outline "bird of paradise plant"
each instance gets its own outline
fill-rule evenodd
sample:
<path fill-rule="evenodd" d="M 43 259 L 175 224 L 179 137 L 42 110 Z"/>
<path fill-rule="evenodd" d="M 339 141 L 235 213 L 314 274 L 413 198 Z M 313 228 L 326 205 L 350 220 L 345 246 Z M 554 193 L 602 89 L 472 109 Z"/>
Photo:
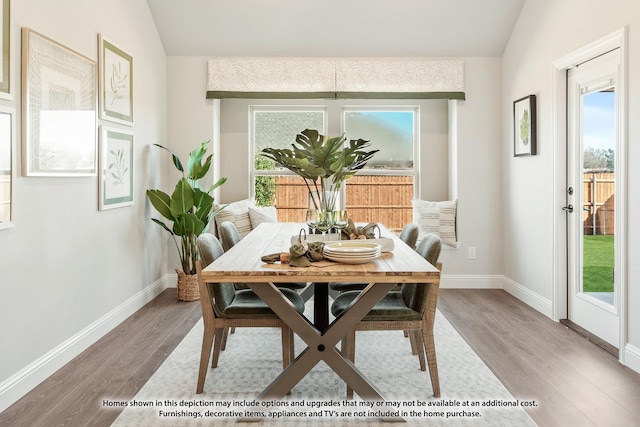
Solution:
<path fill-rule="evenodd" d="M 173 164 L 183 174 L 171 195 L 157 189 L 150 189 L 145 193 L 154 207 L 163 217 L 173 223 L 171 229 L 162 221 L 155 218 L 150 218 L 171 234 L 179 254 L 184 274 L 191 275 L 196 274 L 196 262 L 199 258 L 197 247 L 197 237 L 208 229 L 211 219 L 225 207 L 213 210 L 214 198 L 211 194 L 213 190 L 226 182 L 226 178 L 221 178 L 205 191 L 198 181 L 205 177 L 211 166 L 212 154 L 203 161 L 209 141 L 205 141 L 189 154 L 186 170 L 177 154 L 168 148 L 158 144 L 152 144 L 167 151 L 172 155 Z"/>

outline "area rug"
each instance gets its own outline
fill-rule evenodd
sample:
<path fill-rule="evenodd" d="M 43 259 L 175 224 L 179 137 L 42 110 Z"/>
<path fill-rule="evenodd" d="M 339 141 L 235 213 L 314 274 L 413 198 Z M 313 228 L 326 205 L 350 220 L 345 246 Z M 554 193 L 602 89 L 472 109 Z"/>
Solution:
<path fill-rule="evenodd" d="M 356 365 L 387 399 L 383 406 L 372 406 L 356 397 L 352 402 L 345 399 L 346 388 L 344 382 L 321 361 L 282 401 L 255 403 L 254 398 L 282 371 L 280 331 L 273 328 L 239 328 L 229 336 L 226 350 L 221 353 L 218 367 L 208 373 L 203 394 L 195 394 L 203 326 L 201 321 L 196 325 L 132 400 L 121 400 L 116 396 L 104 396 L 102 403 L 103 409 L 126 407 L 112 426 L 238 426 L 239 415 L 258 412 L 268 414 L 258 425 L 273 426 L 363 426 L 391 425 L 379 417 L 400 415 L 406 422 L 396 425 L 419 426 L 532 426 L 536 425 L 521 407 L 532 402 L 521 402 L 513 397 L 467 344 L 442 314 L 437 312 L 435 335 L 442 398 L 433 398 L 429 372 L 420 371 L 418 357 L 412 355 L 409 341 L 401 331 L 365 331 L 357 333 L 356 350 Z M 296 338 L 296 352 L 302 351 L 303 343 Z"/>

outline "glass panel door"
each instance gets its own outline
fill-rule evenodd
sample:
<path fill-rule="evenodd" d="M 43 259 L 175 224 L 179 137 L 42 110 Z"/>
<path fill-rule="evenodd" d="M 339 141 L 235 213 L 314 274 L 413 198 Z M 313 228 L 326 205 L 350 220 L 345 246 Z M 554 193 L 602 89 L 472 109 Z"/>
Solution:
<path fill-rule="evenodd" d="M 615 219 L 615 194 L 616 184 L 615 157 L 618 144 L 617 118 L 619 105 L 616 93 L 619 62 L 619 51 L 613 51 L 574 67 L 568 72 L 567 205 L 567 226 L 568 320 L 617 348 L 619 344 L 620 321 L 615 276 L 616 254 L 614 250 L 616 228 Z"/>

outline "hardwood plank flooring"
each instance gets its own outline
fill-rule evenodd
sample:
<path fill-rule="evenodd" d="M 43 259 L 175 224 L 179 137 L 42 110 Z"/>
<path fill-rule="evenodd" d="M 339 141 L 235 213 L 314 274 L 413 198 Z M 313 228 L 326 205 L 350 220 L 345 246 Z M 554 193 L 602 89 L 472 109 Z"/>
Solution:
<path fill-rule="evenodd" d="M 129 400 L 135 396 L 140 389 L 201 317 L 200 302 L 177 302 L 175 288 L 169 288 L 98 341 L 10 407 L 0 414 L 0 426 L 25 427 L 48 426 L 109 426 L 117 417 L 121 411 L 116 409 L 106 409 L 102 407 L 102 398 L 107 397 Z"/>
<path fill-rule="evenodd" d="M 535 400 L 538 406 L 527 411 L 539 426 L 640 426 L 640 375 L 619 363 L 617 359 L 610 354 L 567 327 L 551 320 L 502 290 L 464 290 L 442 289 L 439 298 L 439 309 L 513 395 L 521 400 Z"/>
<path fill-rule="evenodd" d="M 520 400 L 535 400 L 538 406 L 527 410 L 535 422 L 542 426 L 640 426 L 640 375 L 622 365 L 611 355 L 566 327 L 547 318 L 502 290 L 472 290 L 442 289 L 438 306 L 441 311 L 512 394 Z M 103 397 L 132 399 L 201 316 L 199 302 L 178 302 L 175 297 L 175 289 L 168 289 L 5 411 L 0 414 L 0 426 L 108 426 L 119 416 L 120 410 L 102 408 Z"/>

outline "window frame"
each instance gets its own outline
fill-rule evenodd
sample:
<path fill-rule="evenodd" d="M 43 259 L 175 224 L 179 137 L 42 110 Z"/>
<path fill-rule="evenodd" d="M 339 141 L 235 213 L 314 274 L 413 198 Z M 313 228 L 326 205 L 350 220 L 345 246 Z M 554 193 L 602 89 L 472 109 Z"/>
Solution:
<path fill-rule="evenodd" d="M 415 103 L 398 105 L 385 103 L 375 104 L 341 105 L 336 106 L 330 103 L 323 105 L 314 104 L 304 105 L 287 103 L 289 104 L 261 104 L 249 105 L 248 117 L 249 127 L 248 147 L 249 157 L 249 196 L 255 199 L 256 181 L 257 176 L 273 177 L 282 176 L 298 176 L 287 169 L 265 170 L 255 169 L 255 159 L 258 154 L 256 144 L 256 114 L 263 112 L 276 112 L 280 113 L 293 112 L 321 112 L 323 116 L 323 128 L 320 132 L 325 135 L 345 133 L 346 114 L 352 112 L 410 112 L 413 116 L 413 145 L 412 150 L 413 160 L 411 169 L 365 169 L 358 171 L 358 175 L 367 176 L 411 176 L 413 181 L 413 198 L 418 200 L 421 193 L 421 156 L 420 152 L 421 138 L 421 120 L 423 119 L 420 105 Z M 342 185 L 340 192 L 341 205 L 346 205 L 347 191 L 349 180 Z M 358 135 L 346 135 L 348 140 L 359 137 Z"/>

